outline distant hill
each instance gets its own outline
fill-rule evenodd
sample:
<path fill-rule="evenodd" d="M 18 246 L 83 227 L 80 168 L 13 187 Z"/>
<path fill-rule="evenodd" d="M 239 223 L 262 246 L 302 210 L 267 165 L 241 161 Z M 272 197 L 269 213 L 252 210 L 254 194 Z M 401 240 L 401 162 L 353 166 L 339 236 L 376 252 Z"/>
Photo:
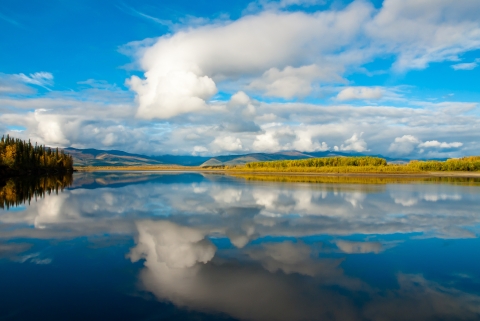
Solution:
<path fill-rule="evenodd" d="M 312 152 L 285 151 L 274 153 L 257 153 L 209 157 L 201 156 L 186 156 L 172 155 L 150 156 L 128 153 L 123 151 L 115 150 L 82 149 L 70 148 L 65 148 L 65 151 L 73 156 L 74 166 L 128 166 L 151 165 L 168 165 L 199 166 L 206 167 L 210 166 L 241 165 L 251 162 L 263 161 L 286 160 L 302 159 L 316 157 L 341 156 L 364 156 L 367 154 L 330 151 Z M 408 162 L 408 159 L 397 159 L 385 157 L 381 155 L 369 155 L 385 158 L 389 162 Z"/>
<path fill-rule="evenodd" d="M 242 165 L 251 162 L 263 161 L 284 160 L 303 159 L 313 157 L 307 154 L 295 151 L 285 151 L 287 152 L 267 153 L 257 153 L 238 155 L 219 156 L 213 157 L 209 159 L 199 166 L 205 167 L 208 166 L 236 165 Z"/>
<path fill-rule="evenodd" d="M 162 164 L 162 162 L 143 155 L 130 154 L 122 151 L 114 150 L 81 149 L 71 148 L 66 148 L 63 150 L 73 156 L 74 165 L 79 166 L 126 166 L 139 165 Z"/>
<path fill-rule="evenodd" d="M 374 156 L 384 158 L 389 162 L 401 163 L 405 163 L 409 161 L 408 159 L 398 159 L 386 157 L 379 155 L 368 155 L 360 153 L 355 153 L 331 151 L 311 152 L 287 151 L 282 152 L 272 153 L 257 153 L 240 155 L 218 156 L 211 158 L 199 166 L 206 167 L 215 166 L 243 165 L 250 162 L 272 161 L 279 160 L 288 160 L 312 158 L 342 156 Z"/>
<path fill-rule="evenodd" d="M 74 164 L 76 166 L 127 166 L 150 165 L 168 165 L 199 166 L 212 157 L 192 156 L 164 155 L 158 156 L 150 156 L 128 153 L 123 151 L 115 150 L 80 149 L 72 148 L 70 147 L 63 150 L 73 156 Z"/>

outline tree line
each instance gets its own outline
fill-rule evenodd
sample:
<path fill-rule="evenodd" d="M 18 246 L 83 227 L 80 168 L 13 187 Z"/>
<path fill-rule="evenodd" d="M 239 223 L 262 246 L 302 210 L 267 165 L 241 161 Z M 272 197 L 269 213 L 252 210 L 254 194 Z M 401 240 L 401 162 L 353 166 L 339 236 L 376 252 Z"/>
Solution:
<path fill-rule="evenodd" d="M 385 172 L 392 173 L 397 173 L 439 171 L 480 171 L 480 156 L 471 156 L 455 159 L 449 159 L 445 161 L 423 161 L 413 160 L 406 164 L 388 164 L 384 158 L 365 156 L 363 157 L 333 157 L 315 158 L 296 160 L 289 160 L 258 162 L 247 163 L 243 166 L 236 166 L 228 169 L 244 171 L 271 172 L 314 172 L 337 173 L 357 173 L 374 172 L 381 173 Z"/>
<path fill-rule="evenodd" d="M 387 166 L 387 162 L 384 158 L 364 156 L 366 157 L 334 157 L 312 158 L 297 160 L 283 160 L 277 161 L 255 162 L 247 163 L 244 167 L 251 169 L 273 168 L 284 169 L 302 167 L 332 167 L 355 166 Z"/>
<path fill-rule="evenodd" d="M 46 173 L 55 173 L 73 171 L 73 159 L 71 155 L 67 154 L 62 150 L 54 149 L 37 144 L 33 145 L 30 141 L 24 141 L 20 139 L 13 138 L 7 135 L 2 137 L 0 141 L 0 172 L 5 176 L 14 173 L 18 174 L 29 173 L 37 174 Z"/>

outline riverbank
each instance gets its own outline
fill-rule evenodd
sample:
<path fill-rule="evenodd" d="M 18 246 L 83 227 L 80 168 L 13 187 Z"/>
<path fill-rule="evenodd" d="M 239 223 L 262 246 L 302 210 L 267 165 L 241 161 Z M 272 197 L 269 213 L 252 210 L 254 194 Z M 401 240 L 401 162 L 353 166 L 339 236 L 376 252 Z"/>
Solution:
<path fill-rule="evenodd" d="M 82 172 L 113 171 L 138 171 L 161 172 L 187 172 L 210 173 L 221 173 L 235 175 L 254 175 L 299 176 L 337 177 L 339 176 L 348 177 L 418 177 L 422 178 L 433 177 L 476 177 L 480 178 L 480 172 L 459 171 L 425 172 L 418 171 L 412 172 L 326 172 L 309 172 L 305 171 L 299 172 L 271 171 L 263 171 L 243 170 L 236 168 L 211 168 L 199 167 L 177 166 L 122 166 L 116 167 L 112 166 L 84 167 L 76 167 L 75 170 Z"/>

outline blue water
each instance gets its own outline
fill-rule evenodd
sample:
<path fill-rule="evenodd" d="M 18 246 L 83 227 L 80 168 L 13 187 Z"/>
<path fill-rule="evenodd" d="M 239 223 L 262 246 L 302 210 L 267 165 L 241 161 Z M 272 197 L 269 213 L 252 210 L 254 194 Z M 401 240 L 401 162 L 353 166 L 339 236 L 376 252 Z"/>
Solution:
<path fill-rule="evenodd" d="M 73 185 L 57 195 L 53 194 L 17 207 L 0 210 L 0 320 L 329 320 L 480 320 L 480 181 L 473 180 L 384 182 L 363 184 L 353 181 L 340 181 L 336 183 L 287 183 L 249 180 L 229 176 L 188 173 L 138 173 L 75 173 Z"/>

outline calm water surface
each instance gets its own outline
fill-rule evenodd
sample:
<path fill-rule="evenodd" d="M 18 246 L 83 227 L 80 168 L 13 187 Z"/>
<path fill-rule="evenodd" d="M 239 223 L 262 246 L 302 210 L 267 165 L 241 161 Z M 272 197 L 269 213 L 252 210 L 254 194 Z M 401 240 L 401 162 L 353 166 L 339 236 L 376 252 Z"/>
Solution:
<path fill-rule="evenodd" d="M 36 194 L 13 182 L 3 186 L 0 214 L 0 320 L 379 320 L 480 320 L 480 180 L 470 179 L 451 180 L 313 179 L 310 183 L 297 179 L 235 177 L 189 173 L 80 173 L 74 175 L 73 182 L 66 180 L 49 195 L 43 183 L 34 188 L 44 188 Z"/>

